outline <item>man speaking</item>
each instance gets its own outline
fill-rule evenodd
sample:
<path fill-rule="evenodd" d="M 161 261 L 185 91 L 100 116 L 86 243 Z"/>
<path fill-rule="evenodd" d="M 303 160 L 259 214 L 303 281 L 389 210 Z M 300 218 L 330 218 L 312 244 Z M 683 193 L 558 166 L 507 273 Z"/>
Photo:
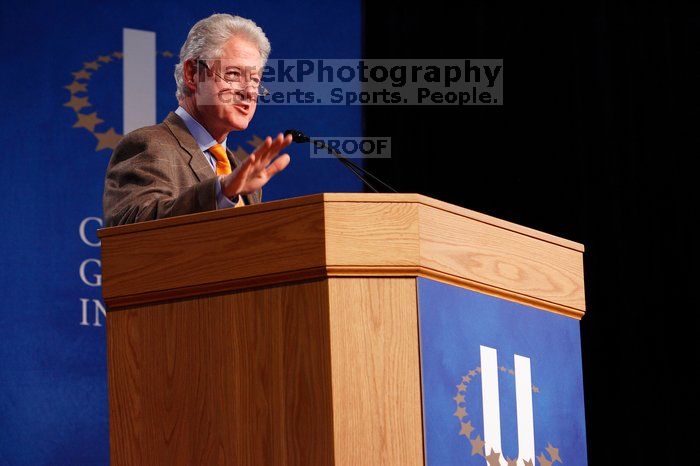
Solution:
<path fill-rule="evenodd" d="M 290 156 L 279 153 L 292 142 L 292 136 L 279 135 L 274 139 L 269 137 L 244 161 L 227 149 L 228 133 L 246 129 L 255 112 L 258 98 L 267 92 L 260 82 L 263 68 L 270 53 L 270 44 L 262 29 L 250 20 L 226 14 L 215 14 L 193 25 L 180 52 L 180 61 L 175 70 L 179 107 L 160 124 L 135 130 L 124 137 L 114 151 L 107 170 L 103 202 L 105 227 L 261 202 L 261 187 L 289 164 Z"/>

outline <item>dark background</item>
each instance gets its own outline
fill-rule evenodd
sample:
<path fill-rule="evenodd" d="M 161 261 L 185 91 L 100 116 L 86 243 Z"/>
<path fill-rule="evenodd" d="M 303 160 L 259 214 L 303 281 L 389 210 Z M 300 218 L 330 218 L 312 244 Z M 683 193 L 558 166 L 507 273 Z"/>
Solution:
<path fill-rule="evenodd" d="M 686 443 L 698 422 L 689 413 L 697 407 L 697 359 L 691 349 L 697 340 L 693 271 L 697 269 L 697 235 L 689 226 L 696 209 L 695 176 L 689 165 L 697 155 L 696 139 L 691 137 L 698 121 L 697 96 L 700 18 L 697 12 L 662 6 L 624 6 L 598 2 L 581 7 L 502 3 L 485 1 L 462 4 L 430 1 L 414 8 L 364 1 L 365 58 L 502 58 L 504 62 L 504 106 L 465 106 L 365 107 L 365 136 L 392 136 L 392 160 L 368 160 L 366 167 L 402 192 L 416 192 L 585 244 L 585 265 L 587 312 L 581 323 L 589 464 L 664 465 L 692 461 L 694 444 Z M 684 428 L 678 422 L 686 416 L 694 427 Z"/>

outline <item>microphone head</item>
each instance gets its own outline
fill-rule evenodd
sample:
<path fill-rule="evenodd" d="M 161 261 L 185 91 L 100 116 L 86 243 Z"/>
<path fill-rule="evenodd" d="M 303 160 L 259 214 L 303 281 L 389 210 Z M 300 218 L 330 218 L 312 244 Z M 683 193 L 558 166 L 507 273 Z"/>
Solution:
<path fill-rule="evenodd" d="M 287 135 L 291 134 L 293 138 L 293 142 L 298 143 L 302 143 L 309 142 L 310 140 L 311 139 L 302 132 L 298 130 L 293 129 L 289 129 L 284 132 L 284 136 L 286 137 Z"/>

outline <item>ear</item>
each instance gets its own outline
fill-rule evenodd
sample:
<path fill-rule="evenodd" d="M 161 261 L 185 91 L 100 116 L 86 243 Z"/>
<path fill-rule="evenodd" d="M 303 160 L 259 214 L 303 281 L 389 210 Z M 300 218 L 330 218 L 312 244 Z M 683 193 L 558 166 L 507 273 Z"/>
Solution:
<path fill-rule="evenodd" d="M 184 71 L 185 86 L 189 89 L 190 93 L 195 94 L 197 87 L 197 62 L 194 60 L 187 60 L 184 64 Z"/>

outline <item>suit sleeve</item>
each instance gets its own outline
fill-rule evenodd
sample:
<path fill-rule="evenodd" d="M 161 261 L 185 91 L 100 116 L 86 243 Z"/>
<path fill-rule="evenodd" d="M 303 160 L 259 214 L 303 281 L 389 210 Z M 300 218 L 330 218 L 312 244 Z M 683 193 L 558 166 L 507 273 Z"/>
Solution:
<path fill-rule="evenodd" d="M 219 181 L 217 176 L 185 187 L 180 185 L 185 183 L 174 171 L 183 168 L 182 161 L 172 160 L 175 155 L 166 145 L 150 142 L 148 135 L 137 131 L 126 136 L 115 149 L 107 170 L 103 200 L 104 222 L 107 227 L 206 211 L 215 210 L 217 206 L 216 193 L 216 185 Z"/>

